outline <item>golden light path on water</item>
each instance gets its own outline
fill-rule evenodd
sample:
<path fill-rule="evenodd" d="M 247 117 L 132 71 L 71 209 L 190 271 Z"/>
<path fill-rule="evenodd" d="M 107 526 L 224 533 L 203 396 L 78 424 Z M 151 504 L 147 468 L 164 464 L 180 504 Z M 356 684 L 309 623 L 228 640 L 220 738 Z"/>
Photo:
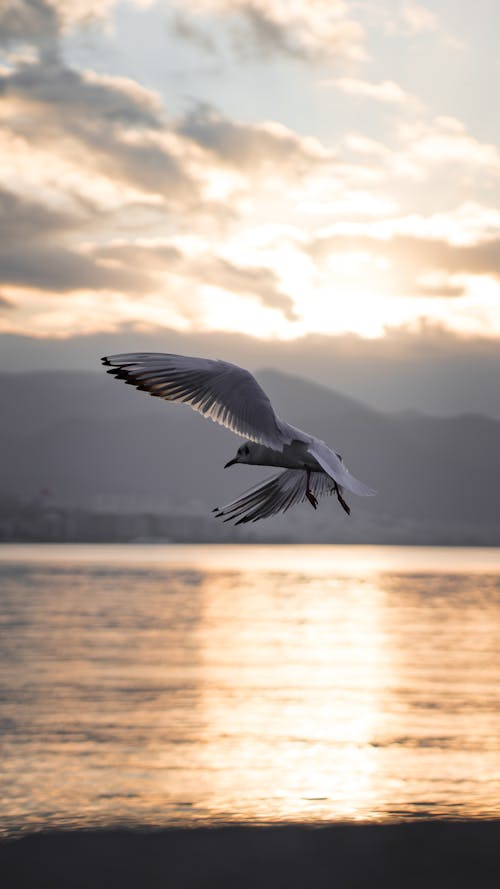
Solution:
<path fill-rule="evenodd" d="M 300 577 L 298 590 L 287 572 L 260 584 L 258 576 L 246 583 L 243 594 L 233 598 L 230 579 L 215 595 L 208 595 L 205 615 L 206 641 L 202 648 L 204 663 L 203 712 L 212 737 L 219 739 L 204 750 L 207 773 L 216 775 L 215 781 L 232 784 L 237 773 L 237 787 L 226 787 L 232 798 L 232 808 L 238 810 L 238 798 L 247 797 L 258 784 L 268 792 L 256 803 L 256 815 L 269 816 L 271 807 L 284 817 L 300 815 L 309 808 L 319 811 L 333 798 L 341 804 L 345 817 L 355 816 L 359 810 L 365 810 L 371 791 L 371 776 L 376 767 L 370 741 L 379 726 L 383 703 L 379 690 L 386 685 L 390 662 L 383 650 L 383 635 L 379 618 L 379 590 L 372 583 L 360 581 L 363 590 L 348 590 L 346 598 L 335 593 L 346 592 L 344 581 L 327 580 L 332 596 L 325 596 L 325 578 Z M 238 675 L 239 694 L 233 698 L 226 677 Z M 281 633 L 284 612 L 292 616 L 285 634 Z"/>
<path fill-rule="evenodd" d="M 485 817 L 500 816 L 500 667 L 498 631 L 500 612 L 500 551 L 493 549 L 325 546 L 12 546 L 0 548 L 1 612 L 0 684 L 4 749 L 0 773 L 5 789 L 0 810 L 7 831 L 50 825 L 139 824 L 360 820 L 395 820 L 420 817 Z"/>

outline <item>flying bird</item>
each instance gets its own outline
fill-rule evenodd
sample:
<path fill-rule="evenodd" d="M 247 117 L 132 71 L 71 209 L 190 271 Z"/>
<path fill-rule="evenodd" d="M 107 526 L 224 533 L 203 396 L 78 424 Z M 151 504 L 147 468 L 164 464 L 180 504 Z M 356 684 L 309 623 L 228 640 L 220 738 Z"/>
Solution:
<path fill-rule="evenodd" d="M 284 470 L 252 488 L 235 500 L 222 507 L 216 507 L 212 512 L 224 521 L 233 521 L 237 524 L 256 521 L 287 510 L 292 506 L 306 500 L 316 509 L 320 496 L 335 495 L 346 513 L 350 515 L 350 509 L 343 496 L 346 489 L 360 496 L 369 496 L 377 493 L 354 477 L 344 465 L 341 455 L 332 450 L 325 442 L 283 421 L 275 412 L 267 395 L 249 371 L 233 364 L 220 360 L 159 353 L 127 353 L 103 357 L 102 363 L 109 368 L 107 372 L 142 391 L 171 402 L 186 403 L 201 414 L 246 439 L 232 459 L 225 464 L 225 469 L 237 463 L 277 467 Z"/>

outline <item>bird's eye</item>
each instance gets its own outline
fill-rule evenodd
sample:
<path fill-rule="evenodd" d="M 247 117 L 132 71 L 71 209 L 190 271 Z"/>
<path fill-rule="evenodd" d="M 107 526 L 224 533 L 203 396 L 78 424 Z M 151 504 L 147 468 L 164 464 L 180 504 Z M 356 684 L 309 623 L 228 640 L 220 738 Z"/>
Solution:
<path fill-rule="evenodd" d="M 249 454 L 249 448 L 250 447 L 246 446 L 244 448 L 244 454 L 247 455 Z"/>

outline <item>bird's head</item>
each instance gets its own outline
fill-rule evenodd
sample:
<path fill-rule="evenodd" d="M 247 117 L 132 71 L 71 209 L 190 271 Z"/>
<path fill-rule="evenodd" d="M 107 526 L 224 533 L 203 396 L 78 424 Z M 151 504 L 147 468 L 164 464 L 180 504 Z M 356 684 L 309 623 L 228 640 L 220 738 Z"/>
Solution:
<path fill-rule="evenodd" d="M 236 456 L 225 464 L 224 468 L 227 468 L 235 464 L 240 463 L 245 464 L 249 464 L 253 462 L 252 457 L 252 442 L 247 442 L 238 448 Z"/>

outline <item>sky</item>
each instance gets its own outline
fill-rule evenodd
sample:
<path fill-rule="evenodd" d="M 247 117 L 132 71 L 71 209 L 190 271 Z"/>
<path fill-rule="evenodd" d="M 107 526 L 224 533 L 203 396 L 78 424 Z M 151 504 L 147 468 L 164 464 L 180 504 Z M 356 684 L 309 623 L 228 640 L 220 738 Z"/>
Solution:
<path fill-rule="evenodd" d="M 0 13 L 0 333 L 50 341 L 125 333 L 227 334 L 272 343 L 302 343 L 320 336 L 325 343 L 387 344 L 441 339 L 456 357 L 472 343 L 490 353 L 500 337 L 500 115 L 495 97 L 500 71 L 496 39 L 500 24 L 500 7 L 492 0 L 468 4 L 437 0 L 425 4 L 392 0 L 188 0 L 3 0 Z"/>

